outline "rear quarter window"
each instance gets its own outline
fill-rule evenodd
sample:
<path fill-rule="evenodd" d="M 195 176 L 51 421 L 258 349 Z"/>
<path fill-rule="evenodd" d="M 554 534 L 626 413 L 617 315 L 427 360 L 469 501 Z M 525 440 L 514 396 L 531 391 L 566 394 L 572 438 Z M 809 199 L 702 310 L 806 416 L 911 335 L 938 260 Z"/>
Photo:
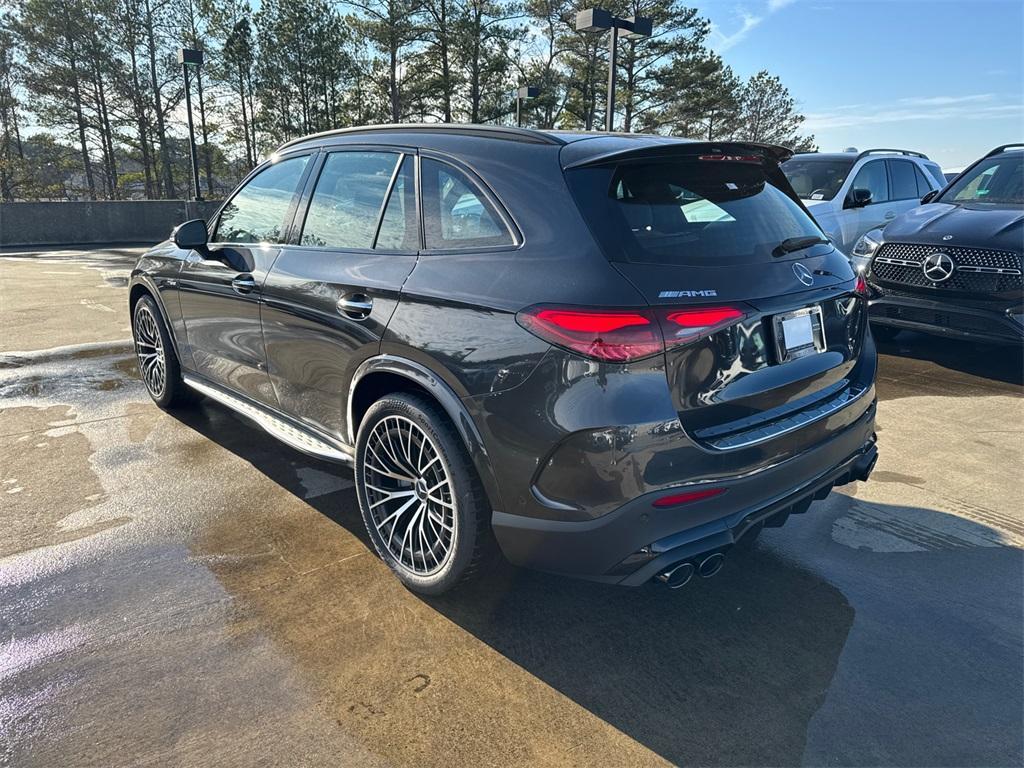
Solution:
<path fill-rule="evenodd" d="M 744 264 L 771 261 L 773 250 L 787 238 L 823 235 L 815 223 L 783 187 L 786 182 L 780 171 L 755 163 L 690 160 L 633 162 L 568 170 L 566 177 L 576 201 L 610 260 L 643 263 L 694 265 Z"/>

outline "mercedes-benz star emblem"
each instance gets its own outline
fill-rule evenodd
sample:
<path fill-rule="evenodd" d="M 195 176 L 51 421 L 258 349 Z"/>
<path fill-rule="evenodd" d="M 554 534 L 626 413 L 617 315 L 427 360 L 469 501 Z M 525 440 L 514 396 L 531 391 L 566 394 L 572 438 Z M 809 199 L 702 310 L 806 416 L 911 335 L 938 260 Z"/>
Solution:
<path fill-rule="evenodd" d="M 955 264 L 950 256 L 943 252 L 933 252 L 925 258 L 922 264 L 922 270 L 926 278 L 936 283 L 943 282 L 951 277 L 955 268 Z"/>
<path fill-rule="evenodd" d="M 807 267 L 800 263 L 795 263 L 792 268 L 796 277 L 803 285 L 808 286 L 812 285 L 814 281 L 813 275 Z"/>
<path fill-rule="evenodd" d="M 953 235 L 949 234 L 942 236 L 942 241 L 949 241 L 949 240 L 953 239 Z"/>

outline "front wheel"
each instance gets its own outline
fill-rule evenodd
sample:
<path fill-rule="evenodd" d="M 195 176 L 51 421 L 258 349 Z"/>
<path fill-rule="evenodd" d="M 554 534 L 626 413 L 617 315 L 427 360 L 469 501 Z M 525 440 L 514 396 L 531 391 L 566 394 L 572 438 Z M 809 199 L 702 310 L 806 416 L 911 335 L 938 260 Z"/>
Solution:
<path fill-rule="evenodd" d="M 161 314 L 151 296 L 143 296 L 134 305 L 132 315 L 133 337 L 140 375 L 151 397 L 158 406 L 165 409 L 182 406 L 192 402 L 192 394 L 182 379 L 180 367 L 175 351 Z"/>
<path fill-rule="evenodd" d="M 409 589 L 422 594 L 440 595 L 476 573 L 489 533 L 490 508 L 474 468 L 458 434 L 442 410 L 425 397 L 400 393 L 377 400 L 362 419 L 356 443 L 355 479 L 362 516 L 375 550 Z"/>

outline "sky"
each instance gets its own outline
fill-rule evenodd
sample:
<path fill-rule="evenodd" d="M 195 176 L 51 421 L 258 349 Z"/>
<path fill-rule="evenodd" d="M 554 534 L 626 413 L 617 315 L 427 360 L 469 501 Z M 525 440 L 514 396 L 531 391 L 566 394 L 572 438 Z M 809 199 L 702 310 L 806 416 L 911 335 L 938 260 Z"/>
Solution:
<path fill-rule="evenodd" d="M 879 147 L 909 149 L 924 152 L 946 169 L 960 169 L 999 144 L 1024 141 L 1024 0 L 690 0 L 713 25 L 709 43 L 740 76 L 748 77 L 764 67 L 779 75 L 807 119 L 803 130 L 814 135 L 822 152 Z"/>

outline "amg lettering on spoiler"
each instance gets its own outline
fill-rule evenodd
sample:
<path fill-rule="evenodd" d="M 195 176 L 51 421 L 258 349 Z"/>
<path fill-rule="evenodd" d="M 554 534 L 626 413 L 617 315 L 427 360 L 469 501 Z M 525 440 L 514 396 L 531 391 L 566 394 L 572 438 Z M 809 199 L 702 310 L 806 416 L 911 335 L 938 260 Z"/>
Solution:
<path fill-rule="evenodd" d="M 708 297 L 717 297 L 717 291 L 714 289 L 705 289 L 701 290 L 691 290 L 669 291 L 663 291 L 658 294 L 659 298 Z"/>

